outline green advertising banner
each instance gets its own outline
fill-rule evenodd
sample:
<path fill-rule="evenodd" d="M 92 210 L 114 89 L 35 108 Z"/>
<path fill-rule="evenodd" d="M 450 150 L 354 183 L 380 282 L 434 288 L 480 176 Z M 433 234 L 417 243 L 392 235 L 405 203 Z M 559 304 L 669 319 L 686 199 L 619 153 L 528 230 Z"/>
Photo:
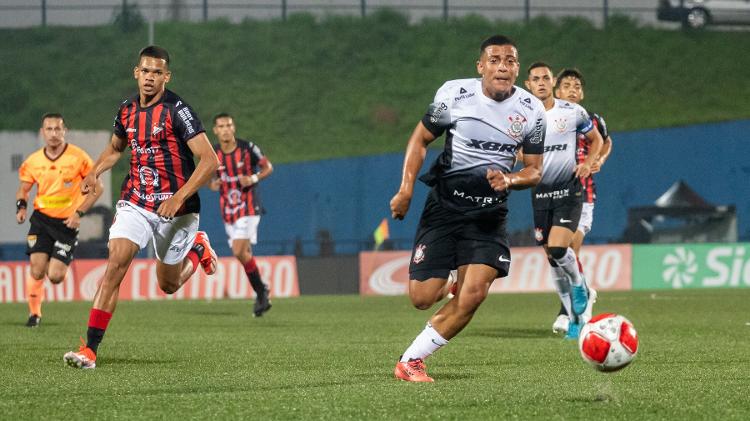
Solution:
<path fill-rule="evenodd" d="M 718 288 L 750 287 L 750 243 L 718 244 L 643 245 L 632 245 L 632 286 L 633 290 L 644 289 Z"/>

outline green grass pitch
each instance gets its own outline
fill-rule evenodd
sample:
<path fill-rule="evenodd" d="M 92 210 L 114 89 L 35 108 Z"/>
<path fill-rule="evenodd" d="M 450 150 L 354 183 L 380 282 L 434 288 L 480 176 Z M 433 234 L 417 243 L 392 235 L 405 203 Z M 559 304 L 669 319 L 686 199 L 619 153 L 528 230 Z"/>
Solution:
<path fill-rule="evenodd" d="M 405 297 L 314 296 L 274 300 L 274 308 L 263 318 L 253 319 L 249 301 L 122 302 L 101 345 L 97 370 L 79 371 L 63 365 L 62 354 L 78 345 L 78 337 L 84 334 L 90 303 L 45 303 L 43 323 L 39 329 L 24 328 L 26 304 L 0 304 L 0 348 L 4 354 L 0 368 L 0 418 L 9 420 L 42 419 L 428 419 L 735 419 L 750 419 L 750 290 L 722 290 L 601 293 L 595 312 L 614 311 L 632 319 L 641 339 L 639 354 L 632 365 L 614 374 L 598 373 L 582 362 L 575 343 L 552 335 L 551 326 L 557 307 L 555 294 L 491 295 L 468 327 L 428 361 L 428 372 L 437 381 L 433 384 L 411 384 L 394 380 L 392 372 L 397 358 L 423 326 L 432 311 L 413 310 Z"/>

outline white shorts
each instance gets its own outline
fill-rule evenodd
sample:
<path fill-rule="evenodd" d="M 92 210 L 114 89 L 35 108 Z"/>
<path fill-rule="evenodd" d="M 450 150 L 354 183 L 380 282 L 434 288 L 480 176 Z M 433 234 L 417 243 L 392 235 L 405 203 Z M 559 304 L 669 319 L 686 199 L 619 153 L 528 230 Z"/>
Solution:
<path fill-rule="evenodd" d="M 240 239 L 248 239 L 252 245 L 257 244 L 257 231 L 260 220 L 260 215 L 253 215 L 239 218 L 232 224 L 225 223 L 225 229 L 228 239 L 229 246 L 231 248 L 233 240 Z"/>
<path fill-rule="evenodd" d="M 582 232 L 585 236 L 589 233 L 591 229 L 593 221 L 594 207 L 594 203 L 584 202 L 582 208 L 581 215 L 579 220 L 579 224 L 577 230 Z"/>
<path fill-rule="evenodd" d="M 166 264 L 173 265 L 184 260 L 194 242 L 199 225 L 199 214 L 191 213 L 176 217 L 168 220 L 154 213 L 141 208 L 129 202 L 121 200 L 117 202 L 114 222 L 110 228 L 109 239 L 124 238 L 129 240 L 138 245 L 140 249 L 145 248 L 151 239 L 157 259 Z"/>

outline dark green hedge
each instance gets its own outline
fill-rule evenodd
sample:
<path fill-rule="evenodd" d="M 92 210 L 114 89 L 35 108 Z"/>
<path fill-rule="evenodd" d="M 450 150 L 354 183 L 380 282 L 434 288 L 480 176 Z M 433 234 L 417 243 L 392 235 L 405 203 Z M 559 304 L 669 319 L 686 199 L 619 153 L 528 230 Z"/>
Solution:
<path fill-rule="evenodd" d="M 540 18 L 527 25 L 488 21 L 476 16 L 444 22 L 436 20 L 410 26 L 404 17 L 384 10 L 367 18 L 332 17 L 319 22 L 307 15 L 292 15 L 287 22 L 250 21 L 237 25 L 219 21 L 208 23 L 168 23 L 156 25 L 156 43 L 171 50 L 173 77 L 170 87 L 193 105 L 208 126 L 214 113 L 225 111 L 235 114 L 240 136 L 258 139 L 273 162 L 282 162 L 401 151 L 410 132 L 443 80 L 474 76 L 479 42 L 492 33 L 505 33 L 517 39 L 523 66 L 540 59 L 556 67 L 578 66 L 588 78 L 586 106 L 605 115 L 613 131 L 750 118 L 750 85 L 745 76 L 750 65 L 750 32 L 703 32 L 693 33 L 642 28 L 623 18 L 614 18 L 605 32 L 578 18 L 556 22 Z M 137 51 L 146 43 L 146 29 L 125 33 L 114 27 L 89 28 L 43 28 L 0 31 L 0 129 L 36 129 L 41 113 L 55 109 L 64 112 L 70 127 L 78 129 L 108 129 L 119 102 L 136 89 L 132 73 Z"/>

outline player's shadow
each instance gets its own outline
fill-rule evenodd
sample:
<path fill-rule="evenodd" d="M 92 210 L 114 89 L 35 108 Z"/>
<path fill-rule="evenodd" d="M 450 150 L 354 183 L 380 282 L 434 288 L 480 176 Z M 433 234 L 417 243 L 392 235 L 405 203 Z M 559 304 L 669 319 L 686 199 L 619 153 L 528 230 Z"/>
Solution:
<path fill-rule="evenodd" d="M 21 321 L 21 322 L 15 320 L 13 321 L 6 321 L 0 322 L 0 326 L 9 326 L 22 328 L 31 332 L 44 330 L 44 326 L 45 327 L 61 326 L 61 323 L 52 321 L 50 322 L 43 321 L 41 326 L 37 327 L 30 328 L 25 326 L 25 322 Z"/>
<path fill-rule="evenodd" d="M 176 359 L 141 359 L 129 357 L 106 357 L 106 365 L 140 365 L 138 366 L 147 365 L 161 365 L 174 364 L 179 361 Z"/>
<path fill-rule="evenodd" d="M 551 336 L 548 329 L 544 329 L 540 328 L 536 329 L 524 328 L 502 327 L 492 327 L 490 328 L 473 328 L 463 333 L 463 336 L 485 337 L 500 338 L 533 339 L 549 339 Z"/>
<path fill-rule="evenodd" d="M 476 374 L 472 373 L 462 373 L 456 372 L 446 373 L 436 372 L 429 373 L 432 377 L 441 380 L 456 380 L 477 379 Z"/>
<path fill-rule="evenodd" d="M 613 403 L 618 401 L 614 396 L 607 394 L 600 394 L 602 393 L 594 395 L 587 395 L 565 399 L 569 402 L 576 403 L 584 403 L 588 404 L 593 403 Z"/>
<path fill-rule="evenodd" d="M 227 317 L 231 317 L 236 316 L 240 313 L 236 312 L 226 311 L 183 311 L 179 313 L 192 315 L 203 316 Z"/>

